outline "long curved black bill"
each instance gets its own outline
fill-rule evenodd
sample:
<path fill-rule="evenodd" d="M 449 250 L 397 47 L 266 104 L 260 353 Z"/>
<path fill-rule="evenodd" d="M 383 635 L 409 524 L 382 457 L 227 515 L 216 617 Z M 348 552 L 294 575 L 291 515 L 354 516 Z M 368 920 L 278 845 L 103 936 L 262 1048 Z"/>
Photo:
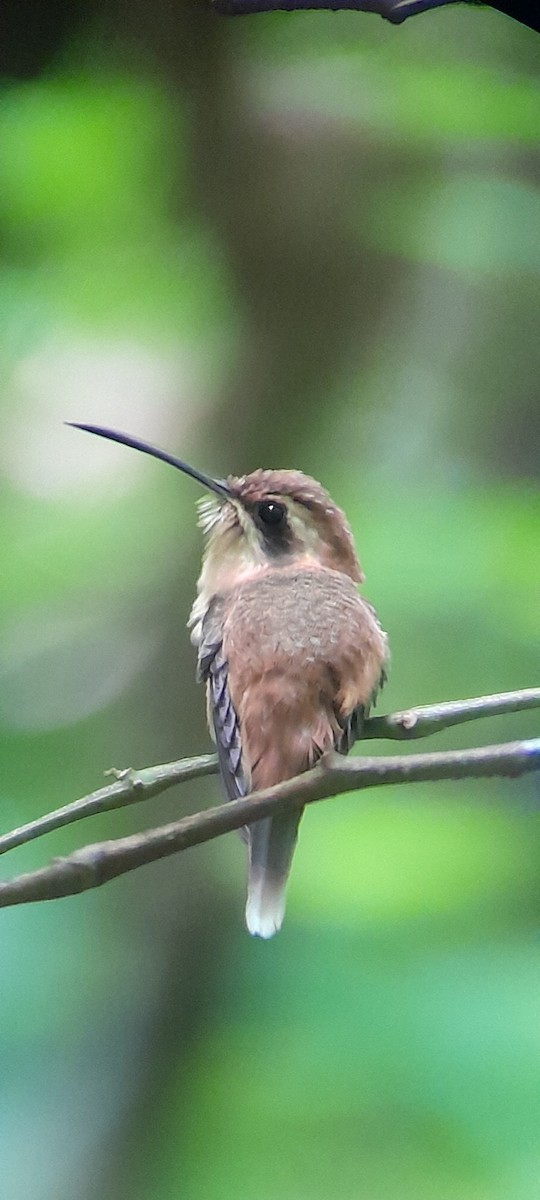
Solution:
<path fill-rule="evenodd" d="M 212 479 L 169 453 L 130 435 L 118 431 L 95 425 L 72 422 L 65 422 L 66 425 L 91 433 L 137 450 L 175 467 L 201 484 L 207 489 L 226 499 L 231 499 L 231 492 L 224 481 Z"/>

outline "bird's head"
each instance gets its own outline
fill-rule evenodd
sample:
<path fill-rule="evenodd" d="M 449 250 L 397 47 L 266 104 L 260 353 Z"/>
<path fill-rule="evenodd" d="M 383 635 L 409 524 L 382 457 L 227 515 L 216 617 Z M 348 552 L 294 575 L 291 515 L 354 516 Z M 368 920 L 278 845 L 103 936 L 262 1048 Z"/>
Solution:
<path fill-rule="evenodd" d="M 351 531 L 345 516 L 318 482 L 298 470 L 271 470 L 259 469 L 240 477 L 230 476 L 225 480 L 213 479 L 170 454 L 129 435 L 99 426 L 74 423 L 76 427 L 138 450 L 168 463 L 199 482 L 212 496 L 199 501 L 199 521 L 205 536 L 205 551 L 199 590 L 209 597 L 265 570 L 304 565 L 320 566 L 340 571 L 356 582 L 362 582 L 363 576 L 356 553 Z"/>

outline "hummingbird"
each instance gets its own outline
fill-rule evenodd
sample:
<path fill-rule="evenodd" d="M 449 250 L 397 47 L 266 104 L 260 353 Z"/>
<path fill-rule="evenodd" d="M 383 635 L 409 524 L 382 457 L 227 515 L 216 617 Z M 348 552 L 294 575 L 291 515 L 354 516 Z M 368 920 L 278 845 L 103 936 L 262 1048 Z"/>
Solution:
<path fill-rule="evenodd" d="M 208 727 L 217 749 L 221 779 L 230 802 L 308 771 L 327 752 L 347 753 L 362 731 L 362 724 L 386 677 L 388 641 L 371 604 L 360 596 L 357 587 L 364 579 L 349 524 L 320 483 L 298 470 L 257 469 L 245 475 L 215 480 L 170 454 L 127 434 L 99 426 L 69 422 L 75 427 L 130 447 L 172 465 L 201 484 L 211 496 L 199 501 L 199 521 L 205 540 L 202 567 L 188 624 L 198 655 L 197 678 L 206 684 Z M 285 910 L 285 893 L 302 813 L 296 809 L 254 823 L 240 831 L 248 851 L 247 927 L 250 933 L 267 940 L 281 928 Z"/>

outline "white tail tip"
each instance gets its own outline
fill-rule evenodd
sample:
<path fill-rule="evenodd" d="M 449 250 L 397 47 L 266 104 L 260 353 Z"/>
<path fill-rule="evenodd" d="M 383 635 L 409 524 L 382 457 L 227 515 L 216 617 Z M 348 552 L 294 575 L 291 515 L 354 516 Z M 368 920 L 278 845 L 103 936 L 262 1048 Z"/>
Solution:
<path fill-rule="evenodd" d="M 247 928 L 250 934 L 266 939 L 270 938 L 281 929 L 285 911 L 285 887 L 283 881 L 273 882 L 264 874 L 256 882 L 250 881 L 248 897 L 245 916 Z"/>

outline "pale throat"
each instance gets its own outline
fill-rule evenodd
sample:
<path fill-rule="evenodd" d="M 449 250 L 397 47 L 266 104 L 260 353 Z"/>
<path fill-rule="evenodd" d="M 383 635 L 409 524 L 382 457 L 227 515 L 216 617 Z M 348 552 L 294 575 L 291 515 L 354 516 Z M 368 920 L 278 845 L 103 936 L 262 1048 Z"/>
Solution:
<path fill-rule="evenodd" d="M 210 545 L 204 558 L 202 570 L 198 583 L 198 590 L 209 596 L 227 591 L 250 579 L 275 570 L 315 569 L 322 567 L 320 557 L 311 549 L 301 546 L 277 557 L 265 550 L 258 540 L 242 538 L 227 546 L 224 538 L 220 544 Z"/>
<path fill-rule="evenodd" d="M 228 540 L 226 536 L 209 540 L 197 586 L 198 593 L 192 608 L 189 624 L 192 630 L 192 639 L 196 644 L 199 638 L 201 622 L 214 596 L 226 593 L 249 581 L 274 572 L 287 572 L 325 570 L 325 565 L 314 551 L 303 546 L 277 560 L 266 552 L 257 539 L 235 537 Z"/>

